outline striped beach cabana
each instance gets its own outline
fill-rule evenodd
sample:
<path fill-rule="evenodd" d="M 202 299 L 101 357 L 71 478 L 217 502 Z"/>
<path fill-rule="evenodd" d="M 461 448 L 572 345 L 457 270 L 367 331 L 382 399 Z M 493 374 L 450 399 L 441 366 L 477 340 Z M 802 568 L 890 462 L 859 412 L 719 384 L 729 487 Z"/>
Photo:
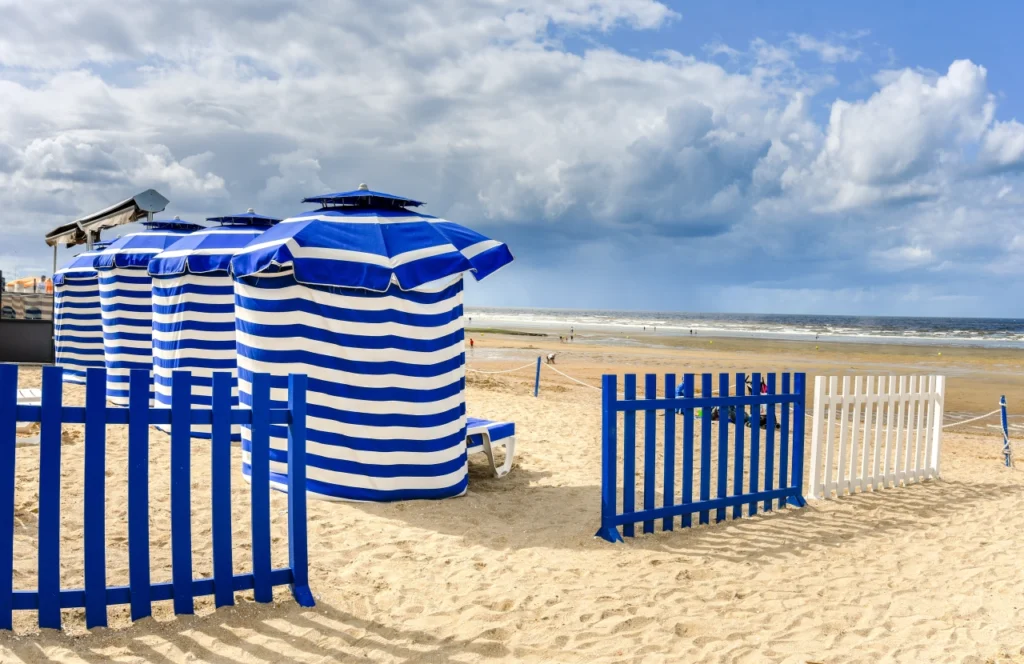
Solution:
<path fill-rule="evenodd" d="M 94 244 L 93 249 L 79 254 L 54 274 L 53 288 L 55 363 L 64 368 L 63 376 L 66 382 L 84 384 L 87 368 L 104 368 L 104 355 L 98 275 L 93 263 L 99 251 L 110 244 L 105 242 Z"/>
<path fill-rule="evenodd" d="M 462 316 L 463 275 L 468 272 L 480 280 L 514 259 L 505 245 L 459 225 L 414 211 L 422 202 L 373 191 L 362 185 L 356 191 L 306 198 L 323 207 L 282 221 L 231 260 L 235 282 L 240 401 L 250 405 L 253 372 L 270 373 L 274 399 L 283 401 L 289 373 L 308 375 L 307 464 L 309 495 L 330 500 L 384 501 L 458 496 L 467 489 L 464 339 Z M 284 427 L 273 427 L 271 445 L 271 483 L 283 490 L 287 471 L 287 442 Z M 242 427 L 243 475 L 251 477 L 248 431 Z"/>
<path fill-rule="evenodd" d="M 235 316 L 233 279 L 230 275 L 230 261 L 237 251 L 254 240 L 280 220 L 256 214 L 251 208 L 244 214 L 206 219 L 219 224 L 184 236 L 155 257 L 149 264 L 149 273 L 153 278 L 153 360 L 155 401 L 157 406 L 171 407 L 171 373 L 176 370 L 189 370 L 193 378 L 192 403 L 206 407 L 212 407 L 212 376 L 215 371 L 228 371 L 236 375 Z M 192 436 L 202 438 L 210 438 L 210 425 L 192 425 Z M 238 426 L 233 425 L 232 438 L 240 441 Z M 237 385 L 232 396 L 237 406 Z"/>
<path fill-rule="evenodd" d="M 152 280 L 147 271 L 150 260 L 183 236 L 203 228 L 199 225 L 175 219 L 143 222 L 143 231 L 122 236 L 98 253 L 93 264 L 98 271 L 104 345 L 104 361 L 107 372 L 107 398 L 116 405 L 127 406 L 129 372 L 132 368 L 152 371 Z"/>

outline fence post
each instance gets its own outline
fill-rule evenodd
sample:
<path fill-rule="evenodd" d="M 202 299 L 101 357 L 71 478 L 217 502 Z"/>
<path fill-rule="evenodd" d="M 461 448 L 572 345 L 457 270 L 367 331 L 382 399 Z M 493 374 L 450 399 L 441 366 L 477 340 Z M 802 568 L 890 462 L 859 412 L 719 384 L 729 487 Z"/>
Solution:
<path fill-rule="evenodd" d="M 191 416 L 192 380 L 190 371 L 173 371 L 172 376 L 170 463 L 171 469 L 170 502 L 173 604 L 175 614 L 194 614 L 191 522 Z"/>
<path fill-rule="evenodd" d="M 616 513 L 617 475 L 617 414 L 615 408 L 617 396 L 617 381 L 615 375 L 603 375 L 602 380 L 602 487 L 601 526 L 595 536 L 600 537 L 610 542 L 623 542 L 622 536 L 613 522 Z M 540 363 L 540 358 L 538 358 L 538 374 Z"/>
<path fill-rule="evenodd" d="M 535 384 L 534 396 L 537 397 L 539 392 L 539 383 L 541 368 L 541 357 L 538 355 L 536 367 Z"/>
<path fill-rule="evenodd" d="M 1012 454 L 1009 441 L 1008 432 L 1008 427 L 1005 394 L 1000 399 L 1001 423 L 1004 440 L 1003 449 L 1005 464 L 1008 468 L 1012 466 Z"/>
<path fill-rule="evenodd" d="M 806 373 L 796 373 L 794 377 L 794 390 L 798 397 L 794 405 L 793 447 L 792 464 L 792 478 L 797 494 L 787 499 L 788 504 L 802 507 L 806 505 L 803 495 L 804 461 L 804 433 L 806 406 Z"/>
<path fill-rule="evenodd" d="M 937 381 L 937 406 L 932 451 L 933 457 L 931 465 L 934 471 L 934 476 L 938 478 L 941 474 L 941 459 L 942 427 L 942 422 L 944 418 L 944 398 L 946 382 L 946 376 L 938 376 Z"/>
<path fill-rule="evenodd" d="M 60 566 L 59 559 L 60 537 L 61 433 L 62 427 L 62 367 L 46 366 L 43 370 L 39 457 L 38 543 L 38 623 L 41 628 L 61 629 L 60 584 Z"/>
<path fill-rule="evenodd" d="M 84 428 L 84 504 L 83 523 L 85 608 L 87 628 L 107 627 L 105 531 L 105 457 L 106 435 L 106 370 L 99 368 L 87 368 L 86 373 L 86 408 Z"/>
<path fill-rule="evenodd" d="M 11 364 L 0 364 L 0 629 L 12 630 L 14 537 L 16 435 L 18 366 Z"/>
<path fill-rule="evenodd" d="M 308 582 L 308 571 L 306 459 L 306 398 L 307 376 L 291 374 L 289 378 L 288 403 L 289 416 L 288 433 L 288 500 L 289 562 L 293 577 L 291 587 L 294 598 L 300 606 L 311 607 L 315 604 Z"/>

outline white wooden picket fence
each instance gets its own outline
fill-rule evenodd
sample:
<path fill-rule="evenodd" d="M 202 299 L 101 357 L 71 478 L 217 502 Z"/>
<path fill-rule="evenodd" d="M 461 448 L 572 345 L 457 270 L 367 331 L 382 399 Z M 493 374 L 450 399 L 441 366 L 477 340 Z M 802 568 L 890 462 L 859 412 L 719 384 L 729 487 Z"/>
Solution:
<path fill-rule="evenodd" d="M 810 485 L 806 494 L 808 498 L 821 499 L 896 486 L 939 476 L 945 382 L 945 376 L 855 376 L 852 393 L 848 376 L 842 378 L 842 392 L 837 391 L 838 377 L 828 377 L 828 389 L 826 393 L 826 377 L 820 376 L 815 379 L 812 432 Z"/>

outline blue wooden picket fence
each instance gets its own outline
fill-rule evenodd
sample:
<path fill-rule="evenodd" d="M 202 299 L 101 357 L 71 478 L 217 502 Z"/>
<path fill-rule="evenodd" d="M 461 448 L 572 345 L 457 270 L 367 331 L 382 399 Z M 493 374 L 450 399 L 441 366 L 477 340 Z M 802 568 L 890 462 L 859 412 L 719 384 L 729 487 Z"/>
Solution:
<path fill-rule="evenodd" d="M 624 396 L 619 399 L 616 375 L 602 376 L 602 503 L 601 526 L 596 535 L 614 543 L 635 534 L 634 525 L 642 522 L 644 534 L 654 532 L 657 520 L 665 532 L 673 529 L 678 516 L 683 527 L 691 527 L 693 514 L 698 514 L 699 524 L 708 524 L 714 511 L 716 523 L 725 520 L 730 507 L 732 519 L 740 518 L 746 505 L 748 515 L 757 514 L 759 502 L 766 511 L 789 504 L 803 507 L 804 423 L 806 403 L 805 373 L 781 374 L 781 391 L 774 374 L 766 375 L 767 394 L 744 395 L 745 374 L 735 374 L 734 393 L 730 396 L 730 375 L 720 374 L 715 397 L 711 374 L 701 374 L 700 396 L 695 396 L 695 375 L 683 374 L 681 395 L 677 397 L 676 375 L 663 376 L 664 397 L 657 397 L 658 376 L 646 374 L 643 399 L 636 398 L 636 375 L 625 375 Z M 637 468 L 636 413 L 643 412 L 643 468 Z M 619 413 L 623 413 L 622 478 L 621 501 L 618 488 L 619 454 L 618 437 Z M 717 441 L 712 440 L 712 410 L 716 406 L 719 410 Z M 643 486 L 643 505 L 639 510 L 636 505 L 637 481 Z M 760 406 L 767 406 L 766 429 L 760 429 Z M 677 455 L 677 422 L 681 418 L 681 453 Z M 662 415 L 662 443 L 658 445 L 657 418 Z M 761 383 L 761 373 L 750 375 L 755 391 Z M 699 451 L 695 443 L 695 427 L 700 423 Z M 730 422 L 729 408 L 734 407 L 735 424 Z M 751 427 L 744 426 L 744 413 L 750 418 Z M 678 485 L 676 471 L 681 463 Z M 711 491 L 714 478 L 715 495 Z"/>
<path fill-rule="evenodd" d="M 132 621 L 151 615 L 153 601 L 172 600 L 175 614 L 193 614 L 193 597 L 214 594 L 216 607 L 234 604 L 235 591 L 253 590 L 256 602 L 272 602 L 272 587 L 289 583 L 296 601 L 303 606 L 314 606 L 308 579 L 305 473 L 306 421 L 306 376 L 290 376 L 287 408 L 272 408 L 269 375 L 254 375 L 252 409 L 231 407 L 232 376 L 226 372 L 213 375 L 212 408 L 193 408 L 191 403 L 192 379 L 190 372 L 173 373 L 171 408 L 150 408 L 150 374 L 144 370 L 130 371 L 128 407 L 113 407 L 106 404 L 106 372 L 102 369 L 87 370 L 85 407 L 62 406 L 62 368 L 43 367 L 42 406 L 16 405 L 18 366 L 0 363 L 0 628 L 12 629 L 12 610 L 36 610 L 39 627 L 61 629 L 61 608 L 84 608 L 87 627 L 106 626 L 108 605 L 129 604 Z M 38 590 L 13 590 L 13 571 L 16 422 L 39 422 Z M 84 589 L 60 589 L 61 424 L 84 424 Z M 106 587 L 105 494 L 106 425 L 128 426 L 127 490 L 129 586 Z M 149 426 L 157 424 L 170 425 L 170 499 L 172 581 L 151 583 L 149 528 Z M 193 578 L 191 529 L 190 424 L 212 424 L 212 440 L 195 447 L 211 449 L 212 578 Z M 253 472 L 251 485 L 252 573 L 234 574 L 232 556 L 231 467 L 231 424 L 252 426 Z M 289 567 L 272 569 L 271 555 L 269 459 L 269 433 L 271 424 L 288 426 L 289 493 L 288 500 Z"/>

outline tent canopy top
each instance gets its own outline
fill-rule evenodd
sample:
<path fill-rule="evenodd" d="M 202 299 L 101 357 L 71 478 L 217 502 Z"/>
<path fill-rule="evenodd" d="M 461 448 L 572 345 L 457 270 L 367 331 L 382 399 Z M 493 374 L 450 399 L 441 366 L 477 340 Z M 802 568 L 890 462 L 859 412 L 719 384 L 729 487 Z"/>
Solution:
<path fill-rule="evenodd" d="M 70 223 L 58 227 L 46 234 L 45 241 L 50 246 L 65 245 L 69 247 L 87 243 L 90 236 L 97 237 L 102 230 L 133 222 L 164 210 L 169 200 L 151 188 L 143 192 L 116 204 L 80 218 Z"/>
<path fill-rule="evenodd" d="M 423 205 L 423 202 L 391 194 L 369 190 L 367 184 L 360 184 L 356 190 L 326 194 L 304 198 L 302 203 L 316 203 L 325 207 L 346 206 L 363 206 L 383 208 L 392 208 L 417 207 Z"/>
<path fill-rule="evenodd" d="M 246 213 L 224 216 L 207 218 L 207 221 L 216 222 L 224 226 L 242 226 L 269 227 L 281 221 L 280 219 L 258 214 L 254 212 L 254 208 L 248 208 Z"/>

